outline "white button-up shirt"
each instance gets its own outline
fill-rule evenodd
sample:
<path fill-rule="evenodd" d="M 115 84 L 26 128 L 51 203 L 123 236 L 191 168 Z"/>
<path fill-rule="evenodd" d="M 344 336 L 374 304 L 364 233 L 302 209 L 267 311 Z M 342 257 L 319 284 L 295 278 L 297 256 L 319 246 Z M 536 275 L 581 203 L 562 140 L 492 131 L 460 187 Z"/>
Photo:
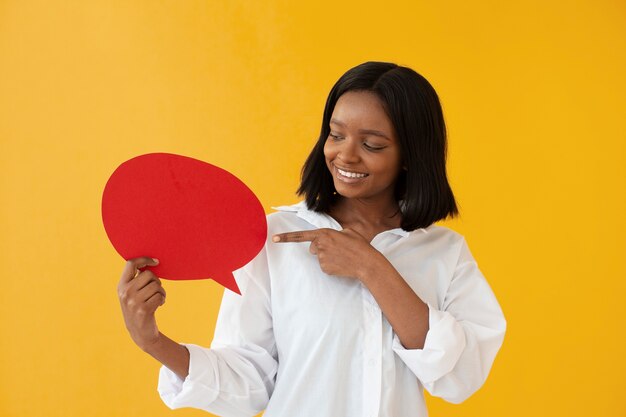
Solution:
<path fill-rule="evenodd" d="M 276 233 L 323 228 L 342 229 L 331 216 L 307 210 L 303 202 L 293 206 L 278 207 L 279 212 L 268 215 L 268 241 L 255 259 L 234 274 L 242 296 L 225 290 L 211 349 L 189 344 L 190 360 L 189 376 L 183 381 L 166 367 L 161 368 L 158 388 L 163 401 L 171 408 L 194 407 L 227 417 L 252 416 L 266 408 L 264 417 L 427 417 L 423 390 L 452 402 L 462 402 L 483 384 L 503 340 L 506 324 L 498 302 L 472 256 L 463 237 L 450 229 L 435 225 L 409 232 L 399 229 L 389 230 L 376 235 L 371 244 L 389 260 L 413 290 L 429 307 L 429 328 L 423 349 L 405 349 L 367 288 L 358 279 L 326 275 L 321 269 L 316 256 L 308 251 L 309 243 L 272 243 L 271 236 Z"/>

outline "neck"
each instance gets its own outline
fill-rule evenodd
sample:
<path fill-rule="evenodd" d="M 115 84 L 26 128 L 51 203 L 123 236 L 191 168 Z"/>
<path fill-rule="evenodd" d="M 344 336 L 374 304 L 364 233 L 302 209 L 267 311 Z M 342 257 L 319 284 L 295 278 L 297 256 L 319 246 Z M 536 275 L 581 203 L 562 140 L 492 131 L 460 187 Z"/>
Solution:
<path fill-rule="evenodd" d="M 401 216 L 399 207 L 397 202 L 392 199 L 380 201 L 372 201 L 359 199 L 345 198 L 341 197 L 330 210 L 330 214 L 343 226 L 357 224 L 368 226 L 385 226 L 389 228 L 399 227 L 401 223 Z"/>

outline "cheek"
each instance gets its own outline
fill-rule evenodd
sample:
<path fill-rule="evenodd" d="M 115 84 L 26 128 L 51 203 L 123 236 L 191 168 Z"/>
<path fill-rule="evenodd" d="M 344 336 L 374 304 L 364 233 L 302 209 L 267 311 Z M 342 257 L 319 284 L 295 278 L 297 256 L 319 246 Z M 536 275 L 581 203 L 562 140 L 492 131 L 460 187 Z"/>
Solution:
<path fill-rule="evenodd" d="M 388 181 L 396 181 L 401 169 L 401 163 L 399 158 L 395 156 L 391 156 L 382 160 L 378 160 L 371 165 L 377 171 L 381 178 L 384 178 Z"/>
<path fill-rule="evenodd" d="M 403 165 L 402 159 L 400 154 L 397 149 L 396 152 L 392 159 L 392 166 L 394 167 L 393 172 L 394 170 L 394 176 L 396 176 L 397 177 L 402 169 L 402 165 Z"/>
<path fill-rule="evenodd" d="M 327 161 L 334 159 L 334 155 L 335 153 L 333 150 L 333 146 L 327 141 L 326 141 L 323 149 L 324 155 Z"/>

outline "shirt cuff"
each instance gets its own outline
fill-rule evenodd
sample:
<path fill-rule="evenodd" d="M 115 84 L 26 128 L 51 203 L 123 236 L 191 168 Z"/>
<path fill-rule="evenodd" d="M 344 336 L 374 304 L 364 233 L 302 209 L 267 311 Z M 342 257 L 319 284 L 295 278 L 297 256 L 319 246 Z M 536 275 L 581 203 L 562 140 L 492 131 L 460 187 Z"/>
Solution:
<path fill-rule="evenodd" d="M 159 373 L 158 390 L 162 400 L 169 408 L 174 409 L 185 407 L 190 407 L 203 409 L 210 405 L 217 397 L 219 392 L 219 385 L 216 373 L 217 367 L 217 362 L 213 352 L 206 348 L 191 344 L 182 344 L 188 349 L 190 356 L 189 373 L 184 380 L 166 367 L 162 366 Z"/>
<path fill-rule="evenodd" d="M 430 384 L 453 370 L 466 345 L 465 333 L 462 327 L 449 312 L 436 310 L 429 305 L 429 329 L 427 333 L 423 349 L 406 349 L 401 343 L 398 336 L 394 333 L 393 350 L 424 385 Z"/>

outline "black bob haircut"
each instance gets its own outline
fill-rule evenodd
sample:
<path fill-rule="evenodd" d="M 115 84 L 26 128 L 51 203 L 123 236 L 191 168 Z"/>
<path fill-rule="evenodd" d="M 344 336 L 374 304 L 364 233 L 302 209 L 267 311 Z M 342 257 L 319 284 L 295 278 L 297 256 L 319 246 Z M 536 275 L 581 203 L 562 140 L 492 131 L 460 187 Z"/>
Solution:
<path fill-rule="evenodd" d="M 373 93 L 379 98 L 395 129 L 399 142 L 403 167 L 396 182 L 395 193 L 402 214 L 401 227 L 407 231 L 428 227 L 434 222 L 458 215 L 457 205 L 446 175 L 446 159 L 447 147 L 446 130 L 440 101 L 434 89 L 428 81 L 412 69 L 385 62 L 366 62 L 347 71 L 333 86 L 326 101 L 320 135 L 302 169 L 301 182 L 297 194 L 305 197 L 307 208 L 319 212 L 328 213 L 339 197 L 335 190 L 332 177 L 326 165 L 323 149 L 330 132 L 330 120 L 339 97 L 350 91 L 364 91 Z"/>

